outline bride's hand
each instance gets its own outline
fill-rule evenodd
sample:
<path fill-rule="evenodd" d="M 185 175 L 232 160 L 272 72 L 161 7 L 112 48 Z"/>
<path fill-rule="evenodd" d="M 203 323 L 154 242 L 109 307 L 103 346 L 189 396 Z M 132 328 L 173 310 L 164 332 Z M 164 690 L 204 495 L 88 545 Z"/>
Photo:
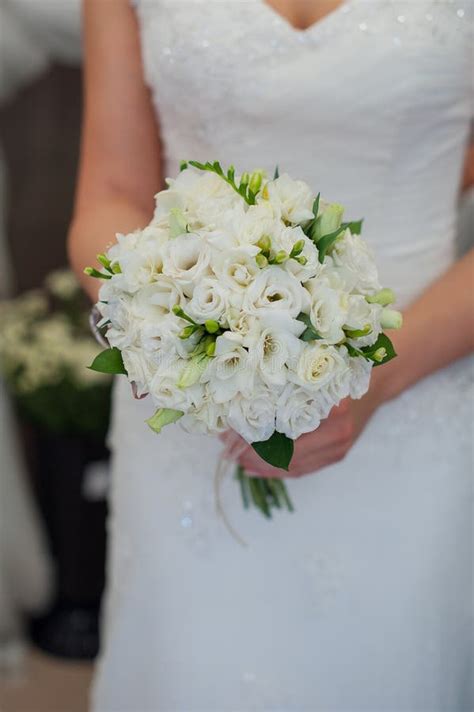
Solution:
<path fill-rule="evenodd" d="M 343 459 L 359 436 L 375 409 L 372 398 L 366 396 L 360 401 L 345 400 L 337 407 L 332 410 L 328 418 L 324 420 L 316 431 L 301 436 L 295 443 L 294 455 L 288 472 L 271 466 L 260 458 L 251 446 L 246 443 L 239 435 L 231 431 L 221 436 L 226 445 L 226 454 L 243 466 L 247 474 L 261 477 L 278 478 L 294 478 L 313 473 L 320 469 Z"/>

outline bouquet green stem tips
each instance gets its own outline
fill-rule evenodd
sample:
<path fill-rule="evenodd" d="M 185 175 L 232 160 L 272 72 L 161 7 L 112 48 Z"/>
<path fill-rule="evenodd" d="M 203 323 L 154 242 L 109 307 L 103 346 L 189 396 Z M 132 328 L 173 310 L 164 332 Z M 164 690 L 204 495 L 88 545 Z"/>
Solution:
<path fill-rule="evenodd" d="M 244 468 L 239 465 L 236 470 L 235 476 L 240 485 L 242 500 L 245 509 L 249 509 L 251 506 L 255 507 L 267 518 L 272 518 L 272 509 L 286 509 L 290 512 L 294 512 L 294 507 L 290 498 L 285 484 L 283 479 L 251 477 L 246 474 Z"/>

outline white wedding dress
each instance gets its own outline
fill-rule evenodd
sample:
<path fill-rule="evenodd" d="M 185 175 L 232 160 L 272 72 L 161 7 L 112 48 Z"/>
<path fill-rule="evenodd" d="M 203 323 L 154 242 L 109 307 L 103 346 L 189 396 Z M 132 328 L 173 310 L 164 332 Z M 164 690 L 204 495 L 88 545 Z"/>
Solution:
<path fill-rule="evenodd" d="M 95 712 L 246 712 L 253 710 L 328 712 L 466 712 L 473 709 L 471 651 L 473 548 L 470 365 L 465 359 L 426 379 L 380 409 L 343 462 L 288 484 L 297 512 L 279 514 L 270 522 L 242 507 L 238 488 L 230 473 L 221 492 L 228 519 L 249 545 L 244 549 L 229 534 L 214 508 L 213 475 L 222 445 L 217 439 L 190 435 L 173 425 L 157 437 L 143 423 L 153 410 L 151 400 L 134 401 L 124 379 L 117 383 L 112 440 L 114 451 L 105 642 L 94 692 Z M 365 217 L 364 235 L 378 255 L 382 283 L 395 288 L 403 308 L 454 261 L 457 198 L 472 109 L 470 22 L 473 0 L 437 1 L 349 0 L 305 32 L 294 29 L 262 0 L 137 0 L 145 73 L 156 104 L 163 141 L 166 173 L 174 176 L 180 159 L 219 159 L 240 169 L 279 167 L 347 206 L 348 218 Z"/>

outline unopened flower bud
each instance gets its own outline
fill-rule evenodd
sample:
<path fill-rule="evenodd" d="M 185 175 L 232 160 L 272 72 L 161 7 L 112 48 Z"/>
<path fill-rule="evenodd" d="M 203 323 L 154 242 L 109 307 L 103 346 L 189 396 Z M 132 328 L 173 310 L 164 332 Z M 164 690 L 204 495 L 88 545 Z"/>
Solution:
<path fill-rule="evenodd" d="M 274 258 L 274 263 L 277 264 L 281 264 L 288 260 L 289 259 L 289 255 L 283 250 L 279 250 L 276 254 Z"/>
<path fill-rule="evenodd" d="M 300 265 L 304 266 L 307 264 L 308 260 L 309 259 L 305 256 L 303 255 L 299 255 L 294 258 Z"/>
<path fill-rule="evenodd" d="M 369 323 L 362 328 L 363 329 L 353 330 L 346 330 L 346 335 L 350 338 L 358 338 L 366 336 L 372 332 L 372 329 Z"/>
<path fill-rule="evenodd" d="M 105 254 L 99 254 L 96 256 L 97 260 L 105 269 L 110 270 L 110 268 L 111 264 L 109 259 L 107 258 Z"/>
<path fill-rule="evenodd" d="M 270 236 L 266 235 L 263 235 L 257 243 L 257 246 L 261 249 L 263 254 L 267 256 L 270 251 L 271 247 L 271 240 Z"/>
<path fill-rule="evenodd" d="M 206 348 L 205 352 L 206 351 L 207 356 L 211 357 L 214 355 L 216 348 L 216 342 L 215 340 L 207 344 Z"/>
<path fill-rule="evenodd" d="M 215 320 L 207 320 L 204 325 L 206 330 L 209 334 L 214 334 L 219 331 L 220 327 L 219 323 Z"/>
<path fill-rule="evenodd" d="M 366 296 L 366 301 L 369 303 L 378 304 L 382 306 L 387 306 L 391 304 L 395 301 L 395 295 L 392 289 L 384 288 L 375 294 L 371 296 Z"/>
<path fill-rule="evenodd" d="M 314 241 L 317 242 L 325 235 L 333 233 L 341 226 L 344 209 L 342 205 L 334 203 L 326 207 L 326 209 L 317 217 L 311 236 Z"/>
<path fill-rule="evenodd" d="M 261 253 L 260 253 L 256 255 L 255 259 L 258 267 L 262 269 L 266 267 L 268 264 L 268 259 Z"/>
<path fill-rule="evenodd" d="M 381 347 L 375 351 L 373 355 L 373 359 L 378 363 L 380 363 L 385 359 L 387 355 L 387 350 L 383 347 Z"/>
<path fill-rule="evenodd" d="M 383 309 L 381 317 L 381 324 L 382 328 L 387 329 L 398 329 L 402 327 L 403 321 L 403 316 L 399 311 L 390 309 Z"/>
<path fill-rule="evenodd" d="M 248 184 L 250 179 L 250 175 L 248 172 L 244 172 L 241 176 L 240 181 L 240 185 L 246 185 Z"/>
<path fill-rule="evenodd" d="M 249 181 L 249 188 L 252 193 L 257 194 L 261 187 L 264 174 L 264 170 L 255 170 L 251 175 Z"/>
<path fill-rule="evenodd" d="M 197 327 L 193 325 L 190 325 L 186 327 L 180 332 L 179 337 L 181 339 L 186 339 L 193 335 L 195 332 Z"/>
<path fill-rule="evenodd" d="M 299 239 L 301 240 L 296 241 L 291 251 L 290 256 L 291 257 L 295 257 L 301 254 L 302 250 L 304 249 L 305 243 L 303 239 Z"/>

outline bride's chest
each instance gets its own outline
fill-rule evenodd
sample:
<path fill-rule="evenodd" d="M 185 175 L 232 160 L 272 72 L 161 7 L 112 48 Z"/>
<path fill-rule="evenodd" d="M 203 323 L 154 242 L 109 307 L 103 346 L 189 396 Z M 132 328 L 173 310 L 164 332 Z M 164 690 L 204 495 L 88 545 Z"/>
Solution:
<path fill-rule="evenodd" d="M 261 114 L 263 107 L 268 101 L 272 110 L 282 102 L 304 102 L 306 106 L 333 107 L 333 99 L 343 91 L 346 101 L 357 101 L 363 96 L 365 105 L 370 106 L 374 91 L 378 104 L 408 91 L 459 91 L 469 73 L 470 51 L 469 39 L 471 0 L 347 0 L 305 31 L 296 30 L 263 0 L 137 0 L 141 25 L 143 54 L 146 77 L 153 91 L 160 93 L 160 102 L 177 97 L 185 106 L 192 102 L 200 113 L 206 104 L 212 104 L 213 113 L 226 105 Z"/>

